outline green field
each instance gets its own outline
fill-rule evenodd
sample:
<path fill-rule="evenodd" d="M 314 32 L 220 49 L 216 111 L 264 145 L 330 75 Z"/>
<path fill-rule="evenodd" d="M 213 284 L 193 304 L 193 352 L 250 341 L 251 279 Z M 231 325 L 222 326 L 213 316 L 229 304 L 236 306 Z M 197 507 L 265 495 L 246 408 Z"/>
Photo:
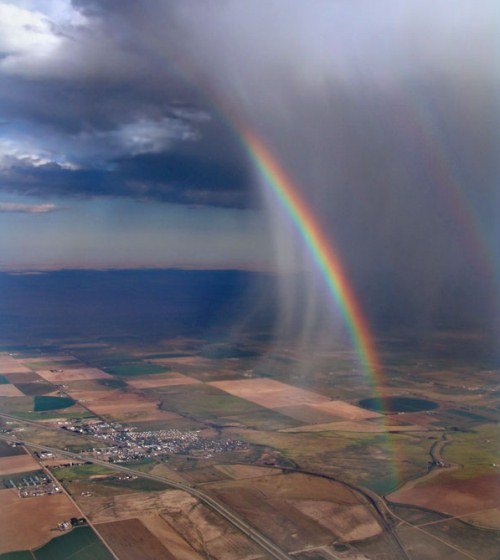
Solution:
<path fill-rule="evenodd" d="M 71 467 L 64 467 L 51 470 L 56 478 L 61 481 L 70 481 L 87 478 L 96 475 L 111 475 L 115 472 L 100 465 L 91 464 L 84 464 Z"/>
<path fill-rule="evenodd" d="M 120 379 L 114 379 L 110 378 L 112 379 L 100 379 L 96 380 L 98 384 L 107 387 L 114 389 L 119 389 L 124 388 L 128 386 L 126 382 Z"/>
<path fill-rule="evenodd" d="M 158 390 L 161 401 L 161 408 L 165 410 L 178 412 L 185 416 L 202 419 L 212 419 L 243 414 L 252 414 L 257 411 L 266 410 L 261 407 L 248 401 L 228 394 L 214 387 L 200 384 Z"/>
<path fill-rule="evenodd" d="M 72 407 L 75 403 L 74 399 L 67 397 L 37 396 L 34 396 L 34 411 L 38 412 L 56 410 Z"/>
<path fill-rule="evenodd" d="M 34 558 L 33 554 L 29 551 L 14 551 L 16 552 L 11 552 L 3 554 L 0 555 L 0 560 L 33 560 Z"/>
<path fill-rule="evenodd" d="M 79 527 L 74 529 L 70 532 L 61 536 L 54 538 L 40 548 L 30 551 L 20 551 L 12 552 L 0 555 L 0 560 L 93 560 L 112 560 L 112 556 L 104 546 L 91 528 L 87 527 Z"/>
<path fill-rule="evenodd" d="M 170 370 L 165 366 L 153 364 L 141 363 L 132 363 L 128 364 L 122 364 L 113 366 L 109 366 L 104 369 L 111 374 L 124 377 L 130 377 L 151 374 L 156 374 L 168 372 Z"/>

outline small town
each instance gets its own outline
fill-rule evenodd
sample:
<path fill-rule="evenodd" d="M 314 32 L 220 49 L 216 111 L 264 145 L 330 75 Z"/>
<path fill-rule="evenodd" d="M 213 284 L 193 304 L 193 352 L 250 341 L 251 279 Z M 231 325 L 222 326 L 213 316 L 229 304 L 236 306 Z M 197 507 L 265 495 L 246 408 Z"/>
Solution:
<path fill-rule="evenodd" d="M 203 437 L 200 430 L 182 431 L 175 429 L 141 431 L 116 423 L 106 422 L 101 420 L 85 423 L 77 421 L 61 421 L 61 428 L 74 433 L 90 436 L 109 444 L 102 447 L 96 447 L 81 453 L 112 462 L 133 462 L 152 457 L 163 457 L 176 454 L 193 455 L 197 457 L 210 458 L 215 454 L 227 452 L 243 451 L 248 449 L 248 445 L 243 441 L 234 439 L 214 439 Z"/>

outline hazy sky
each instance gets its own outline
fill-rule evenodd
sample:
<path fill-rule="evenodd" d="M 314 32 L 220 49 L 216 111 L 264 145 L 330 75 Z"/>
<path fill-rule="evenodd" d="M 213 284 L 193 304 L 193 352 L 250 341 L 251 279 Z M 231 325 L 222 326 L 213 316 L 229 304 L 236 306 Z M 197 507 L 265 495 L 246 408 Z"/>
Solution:
<path fill-rule="evenodd" d="M 140 266 L 230 266 L 256 268 L 288 265 L 294 260 L 307 269 L 307 257 L 282 211 L 259 181 L 228 115 L 235 112 L 263 137 L 295 180 L 329 236 L 335 240 L 347 268 L 361 282 L 366 271 L 377 271 L 403 283 L 405 289 L 437 297 L 452 276 L 467 274 L 486 278 L 498 263 L 499 99 L 498 45 L 499 9 L 496 0 L 335 0 L 286 0 L 154 1 L 141 3 L 124 0 L 23 0 L 0 3 L 0 267 L 5 268 Z"/>

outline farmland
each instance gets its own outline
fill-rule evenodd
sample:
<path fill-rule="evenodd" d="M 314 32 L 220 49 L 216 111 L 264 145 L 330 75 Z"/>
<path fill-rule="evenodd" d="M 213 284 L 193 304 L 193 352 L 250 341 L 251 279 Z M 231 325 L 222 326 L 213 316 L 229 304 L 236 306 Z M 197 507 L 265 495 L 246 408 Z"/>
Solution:
<path fill-rule="evenodd" d="M 497 486 L 498 440 L 495 408 L 487 392 L 468 384 L 466 373 L 442 358 L 430 368 L 406 355 L 390 353 L 391 386 L 384 389 L 398 404 L 410 403 L 405 410 L 381 409 L 365 403 L 367 384 L 361 379 L 353 383 L 348 370 L 356 368 L 352 355 L 332 352 L 318 357 L 318 368 L 306 379 L 289 372 L 293 352 L 261 361 L 256 358 L 256 344 L 236 354 L 216 345 L 214 351 L 197 351 L 197 341 L 182 342 L 182 351 L 167 339 L 163 345 L 86 346 L 77 345 L 59 355 L 53 346 L 47 358 L 27 352 L 1 358 L 0 408 L 21 421 L 0 420 L 6 431 L 21 440 L 84 452 L 83 458 L 109 457 L 133 470 L 131 477 L 94 463 L 66 467 L 60 457 L 49 458 L 44 463 L 121 557 L 162 557 L 183 560 L 204 558 L 261 559 L 263 551 L 189 494 L 169 488 L 165 483 L 140 477 L 143 472 L 197 487 L 222 502 L 281 547 L 303 559 L 341 551 L 392 560 L 398 547 L 368 497 L 375 495 L 386 504 L 388 521 L 395 527 L 402 546 L 422 559 L 438 554 L 460 559 L 463 555 L 452 547 L 474 554 L 461 535 L 481 544 L 481 558 L 492 560 L 498 531 Z M 0 442 L 0 471 L 11 474 L 34 471 L 39 466 L 27 453 Z M 111 440 L 117 436 L 122 447 L 136 441 L 134 433 L 142 434 L 153 450 L 164 444 L 159 434 L 172 434 L 171 452 L 150 456 L 126 454 Z M 37 559 L 52 536 L 44 524 L 29 547 Z M 54 503 L 47 521 L 53 527 L 64 514 Z M 487 385 L 493 383 L 495 372 L 481 369 L 477 378 Z M 434 404 L 425 410 L 415 408 L 420 398 Z M 99 422 L 110 439 L 97 439 Z M 23 418 L 44 422 L 33 425 L 22 425 Z M 2 394 L 2 387 L 15 387 L 10 396 Z M 76 531 L 50 541 L 61 543 Z M 200 534 L 213 535 L 209 543 L 200 538 Z M 178 447 L 185 440 L 202 443 Z M 300 552 L 306 542 L 310 552 Z"/>

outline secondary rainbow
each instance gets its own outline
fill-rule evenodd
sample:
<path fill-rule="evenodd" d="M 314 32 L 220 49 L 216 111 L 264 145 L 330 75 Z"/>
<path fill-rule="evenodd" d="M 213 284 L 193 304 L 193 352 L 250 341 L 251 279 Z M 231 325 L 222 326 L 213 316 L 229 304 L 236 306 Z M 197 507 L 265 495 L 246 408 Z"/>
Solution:
<path fill-rule="evenodd" d="M 326 238 L 315 217 L 302 198 L 297 187 L 262 140 L 252 130 L 239 126 L 239 130 L 253 163 L 284 208 L 295 225 L 323 276 L 332 295 L 342 314 L 351 339 L 370 382 L 376 392 L 380 384 L 378 379 L 381 374 L 373 341 L 366 321 L 345 274 L 338 256 L 332 242 Z"/>

